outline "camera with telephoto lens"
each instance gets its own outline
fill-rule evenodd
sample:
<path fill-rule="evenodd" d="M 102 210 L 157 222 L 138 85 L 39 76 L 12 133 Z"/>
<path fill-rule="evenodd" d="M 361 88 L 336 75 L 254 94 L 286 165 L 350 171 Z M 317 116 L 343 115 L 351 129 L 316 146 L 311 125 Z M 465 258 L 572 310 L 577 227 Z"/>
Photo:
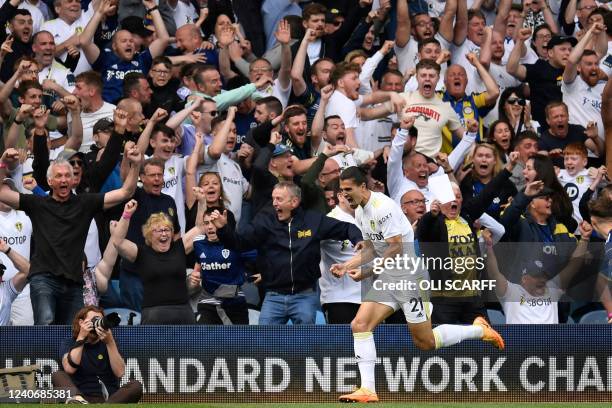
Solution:
<path fill-rule="evenodd" d="M 521 98 L 519 99 L 518 100 L 518 105 L 520 106 L 524 106 L 522 107 L 526 106 L 526 100 L 522 98 Z"/>
<path fill-rule="evenodd" d="M 104 330 L 108 330 L 118 326 L 120 324 L 121 320 L 120 316 L 115 311 L 103 317 L 96 316 L 91 319 L 92 325 L 91 333 L 95 333 L 98 326 L 99 327 Z"/>

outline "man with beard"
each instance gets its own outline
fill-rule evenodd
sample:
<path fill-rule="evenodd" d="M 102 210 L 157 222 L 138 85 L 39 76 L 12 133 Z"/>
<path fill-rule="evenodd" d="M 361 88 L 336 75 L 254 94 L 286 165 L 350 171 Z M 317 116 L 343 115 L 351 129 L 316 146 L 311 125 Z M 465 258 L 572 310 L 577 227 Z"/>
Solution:
<path fill-rule="evenodd" d="M 78 62 L 74 69 L 75 75 L 91 69 L 90 64 L 86 58 L 83 48 L 79 52 L 79 36 L 83 31 L 88 22 L 93 16 L 94 7 L 103 3 L 102 0 L 98 0 L 92 1 L 89 8 L 83 12 L 80 0 L 57 0 L 55 3 L 55 10 L 58 16 L 57 19 L 47 21 L 42 25 L 41 29 L 52 33 L 57 44 L 56 55 L 66 64 L 70 55 L 79 53 Z M 87 42 L 92 42 L 93 36 Z"/>
<path fill-rule="evenodd" d="M 514 150 L 519 153 L 518 160 L 512 172 L 512 175 L 510 179 L 518 191 L 520 191 L 526 186 L 526 181 L 523 173 L 527 160 L 538 153 L 539 134 L 531 131 L 524 131 L 518 135 L 515 145 Z"/>
<path fill-rule="evenodd" d="M 507 72 L 519 80 L 529 84 L 531 98 L 532 116 L 543 128 L 547 128 L 545 108 L 549 102 L 563 100 L 560 85 L 560 80 L 572 49 L 577 43 L 576 38 L 564 36 L 555 36 L 549 40 L 546 46 L 549 58 L 547 61 L 540 58 L 533 64 L 520 64 L 519 60 L 525 51 L 525 41 L 531 37 L 531 29 L 524 28 L 519 30 L 517 42 L 510 55 L 506 68 Z"/>
<path fill-rule="evenodd" d="M 542 135 L 539 142 L 539 147 L 543 154 L 547 154 L 552 156 L 553 163 L 560 168 L 564 167 L 562 155 L 560 154 L 567 145 L 574 142 L 584 143 L 588 149 L 598 155 L 604 154 L 604 142 L 599 137 L 597 133 L 597 126 L 595 122 L 589 122 L 586 128 L 579 125 L 569 125 L 569 115 L 568 106 L 562 102 L 551 102 L 546 107 L 546 120 L 549 127 Z"/>
<path fill-rule="evenodd" d="M 586 46 L 594 36 L 598 35 L 605 29 L 598 23 L 594 23 L 571 52 L 563 73 L 563 81 L 561 85 L 561 90 L 563 94 L 563 102 L 569 107 L 569 122 L 575 124 L 587 127 L 590 122 L 596 122 L 599 139 L 604 140 L 604 132 L 601 112 L 602 94 L 607 79 L 602 73 L 599 67 L 599 56 L 592 50 L 586 49 Z"/>
<path fill-rule="evenodd" d="M 44 104 L 50 107 L 57 98 L 67 96 L 73 91 L 75 84 L 75 78 L 72 72 L 62 64 L 55 60 L 55 54 L 56 46 L 53 34 L 47 31 L 39 31 L 34 36 L 32 40 L 32 49 L 34 53 L 34 57 L 39 66 L 38 80 L 44 87 L 46 99 Z"/>
<path fill-rule="evenodd" d="M 152 63 L 152 59 L 164 53 L 170 38 L 155 2 L 150 0 L 143 0 L 143 4 L 150 10 L 157 37 L 144 52 L 138 53 L 131 33 L 125 30 L 119 30 L 114 34 L 112 42 L 112 51 L 108 50 L 102 51 L 92 40 L 100 22 L 105 14 L 116 6 L 109 2 L 101 2 L 98 8 L 80 36 L 80 44 L 87 59 L 95 69 L 101 72 L 104 84 L 103 93 L 104 100 L 110 103 L 116 103 L 122 94 L 123 80 L 128 73 L 133 72 L 148 73 Z"/>
<path fill-rule="evenodd" d="M 83 141 L 81 145 L 80 151 L 87 153 L 94 144 L 93 133 L 94 126 L 100 119 L 107 119 L 112 120 L 117 107 L 107 102 L 102 99 L 103 83 L 100 74 L 94 71 L 87 71 L 80 74 L 76 77 L 75 86 L 72 93 L 79 98 L 82 107 L 81 118 L 83 129 Z M 67 120 L 71 123 L 72 119 L 70 115 Z"/>
<path fill-rule="evenodd" d="M 285 135 L 282 143 L 292 150 L 294 155 L 293 162 L 294 170 L 296 174 L 304 174 L 316 159 L 312 157 L 313 145 L 318 146 L 319 141 L 307 135 L 308 129 L 306 114 L 306 110 L 298 105 L 287 107 L 283 114 Z"/>
<path fill-rule="evenodd" d="M 361 131 L 361 120 L 368 120 L 384 116 L 399 110 L 404 103 L 403 99 L 395 92 L 376 91 L 366 95 L 359 95 L 360 82 L 359 78 L 360 68 L 357 64 L 344 62 L 337 64 L 331 76 L 331 81 L 335 89 L 325 110 L 325 116 L 339 115 L 346 127 L 346 144 L 350 147 L 357 147 L 357 133 Z M 382 103 L 390 100 L 392 104 L 388 106 L 362 109 L 362 106 L 374 105 Z"/>
<path fill-rule="evenodd" d="M 0 43 L 4 43 L 8 39 L 12 52 L 5 56 L 0 69 L 0 80 L 5 83 L 11 78 L 15 64 L 20 57 L 32 55 L 32 45 L 33 23 L 32 17 L 29 11 L 16 8 L 22 0 L 11 0 L 5 2 L 0 9 L 0 27 L 4 27 L 0 32 Z M 5 28 L 8 24 L 9 34 L 7 35 Z"/>

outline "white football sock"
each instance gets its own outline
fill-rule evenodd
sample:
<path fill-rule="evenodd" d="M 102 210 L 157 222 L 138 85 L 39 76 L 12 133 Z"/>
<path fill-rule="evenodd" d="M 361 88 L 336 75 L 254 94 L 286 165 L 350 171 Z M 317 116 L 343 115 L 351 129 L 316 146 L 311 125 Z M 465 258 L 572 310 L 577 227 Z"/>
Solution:
<path fill-rule="evenodd" d="M 483 328 L 476 325 L 454 325 L 444 324 L 433 329 L 435 340 L 436 349 L 451 346 L 467 339 L 480 339 L 483 335 Z"/>
<path fill-rule="evenodd" d="M 360 333 L 353 333 L 354 339 L 354 349 L 360 373 L 361 381 L 361 386 L 366 388 L 370 391 L 375 392 L 375 374 L 376 352 L 375 344 L 372 332 L 364 332 Z"/>

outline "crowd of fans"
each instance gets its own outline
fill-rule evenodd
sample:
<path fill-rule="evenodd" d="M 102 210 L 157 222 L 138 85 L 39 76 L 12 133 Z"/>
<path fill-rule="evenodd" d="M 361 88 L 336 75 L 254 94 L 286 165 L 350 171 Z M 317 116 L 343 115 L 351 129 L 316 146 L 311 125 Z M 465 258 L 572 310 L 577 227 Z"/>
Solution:
<path fill-rule="evenodd" d="M 430 257 L 486 258 L 486 270 L 444 271 L 430 267 L 431 279 L 460 280 L 496 279 L 495 301 L 474 288 L 432 291 L 433 323 L 469 323 L 492 308 L 504 311 L 508 323 L 565 323 L 571 314 L 604 308 L 612 319 L 612 242 L 612 190 L 605 158 L 612 159 L 612 13 L 608 5 L 591 0 L 348 0 L 4 0 L 0 12 L 0 117 L 2 121 L 0 187 L 0 325 L 69 324 L 82 305 L 129 309 L 142 314 L 142 324 L 249 324 L 249 309 L 261 309 L 259 324 L 314 323 L 317 311 L 322 309 L 328 323 L 350 323 L 360 305 L 363 282 L 330 274 L 330 267 L 351 258 L 368 232 L 357 229 L 353 210 L 338 182 L 341 172 L 356 166 L 365 174 L 369 190 L 386 194 L 399 205 L 415 231 L 415 253 Z M 440 200 L 437 187 L 450 180 L 455 200 Z M 387 323 L 404 323 L 402 314 L 394 314 Z"/>

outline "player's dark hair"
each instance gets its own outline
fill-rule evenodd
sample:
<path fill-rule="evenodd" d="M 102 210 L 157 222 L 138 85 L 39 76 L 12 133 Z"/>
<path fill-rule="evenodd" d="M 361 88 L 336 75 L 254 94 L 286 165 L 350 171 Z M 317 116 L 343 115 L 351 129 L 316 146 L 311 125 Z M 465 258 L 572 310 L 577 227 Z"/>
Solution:
<path fill-rule="evenodd" d="M 338 115 L 331 115 L 326 117 L 325 116 L 323 130 L 327 130 L 329 124 L 329 120 L 336 119 L 340 119 L 342 118 Z"/>
<path fill-rule="evenodd" d="M 417 47 L 418 52 L 421 52 L 422 48 L 427 45 L 430 44 L 435 44 L 439 46 L 441 46 L 440 42 L 436 39 L 432 37 L 430 38 L 424 39 L 418 42 L 418 49 Z"/>
<path fill-rule="evenodd" d="M 601 196 L 597 199 L 589 202 L 590 215 L 595 217 L 607 219 L 612 219 L 612 201 L 606 196 Z"/>
<path fill-rule="evenodd" d="M 21 82 L 18 88 L 17 89 L 17 95 L 23 98 L 27 92 L 28 90 L 33 88 L 38 89 L 42 92 L 43 88 L 41 84 L 37 81 L 33 80 L 28 80 Z"/>
<path fill-rule="evenodd" d="M 418 62 L 416 66 L 416 70 L 417 72 L 422 69 L 432 69 L 436 70 L 439 74 L 441 70 L 439 63 L 438 65 L 434 60 L 428 59 L 423 59 Z"/>
<path fill-rule="evenodd" d="M 367 185 L 367 181 L 366 174 L 359 168 L 355 166 L 351 166 L 342 171 L 340 175 L 340 180 L 352 180 L 356 185 L 360 186 L 363 184 Z"/>
<path fill-rule="evenodd" d="M 268 112 L 274 112 L 277 116 L 281 114 L 282 112 L 282 105 L 280 101 L 276 97 L 272 96 L 268 96 L 257 100 L 255 105 L 265 105 Z"/>
<path fill-rule="evenodd" d="M 143 73 L 139 72 L 132 72 L 125 75 L 124 79 L 123 88 L 123 92 L 125 97 L 130 97 L 130 93 L 134 90 L 140 88 L 140 79 L 144 79 L 146 81 L 146 77 Z"/>

